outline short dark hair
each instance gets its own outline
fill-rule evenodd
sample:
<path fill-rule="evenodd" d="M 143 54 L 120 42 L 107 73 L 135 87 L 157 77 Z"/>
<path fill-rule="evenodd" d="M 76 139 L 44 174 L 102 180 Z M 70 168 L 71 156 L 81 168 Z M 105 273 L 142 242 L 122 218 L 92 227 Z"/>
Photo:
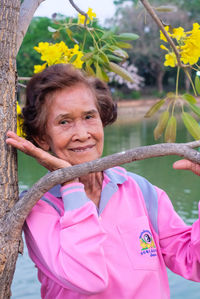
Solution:
<path fill-rule="evenodd" d="M 24 120 L 23 125 L 23 131 L 27 139 L 31 141 L 35 144 L 34 137 L 39 137 L 40 139 L 45 135 L 47 113 L 46 104 L 47 95 L 51 95 L 57 91 L 65 88 L 74 86 L 78 84 L 84 84 L 93 91 L 97 100 L 97 106 L 103 126 L 113 123 L 117 117 L 117 109 L 116 105 L 113 101 L 110 91 L 107 84 L 97 78 L 91 77 L 82 71 L 69 64 L 57 64 L 49 67 L 32 77 L 27 86 L 26 93 L 26 104 L 22 111 Z"/>

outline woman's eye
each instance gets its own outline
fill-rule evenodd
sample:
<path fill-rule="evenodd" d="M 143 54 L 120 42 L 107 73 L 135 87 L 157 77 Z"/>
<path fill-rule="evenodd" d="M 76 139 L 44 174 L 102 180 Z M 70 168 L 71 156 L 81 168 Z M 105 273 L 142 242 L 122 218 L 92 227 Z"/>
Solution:
<path fill-rule="evenodd" d="M 86 115 L 86 119 L 91 119 L 92 117 L 92 115 Z"/>
<path fill-rule="evenodd" d="M 62 125 L 64 125 L 68 123 L 68 121 L 66 120 L 61 120 L 60 123 Z"/>

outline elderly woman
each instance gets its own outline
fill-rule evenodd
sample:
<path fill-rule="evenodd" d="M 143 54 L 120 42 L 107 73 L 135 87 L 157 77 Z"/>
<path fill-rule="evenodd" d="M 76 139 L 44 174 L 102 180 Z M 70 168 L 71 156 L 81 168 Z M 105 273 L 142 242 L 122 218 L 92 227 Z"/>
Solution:
<path fill-rule="evenodd" d="M 152 185 L 145 179 L 132 173 L 128 173 L 124 168 L 116 167 L 102 172 L 88 174 L 88 175 L 52 188 L 36 204 L 27 218 L 24 227 L 25 236 L 30 256 L 38 269 L 38 277 L 41 283 L 41 297 L 47 299 L 82 298 L 105 299 L 112 298 L 116 299 L 147 298 L 161 299 L 170 298 L 166 267 L 188 279 L 200 281 L 200 225 L 198 219 L 192 227 L 186 226 L 174 210 L 165 192 Z M 7 143 L 15 147 L 25 153 L 34 157 L 50 171 L 96 159 L 102 156 L 104 137 L 103 127 L 113 122 L 116 118 L 116 109 L 106 85 L 98 79 L 88 77 L 83 73 L 69 65 L 54 65 L 33 77 L 27 88 L 27 102 L 23 110 L 25 139 L 18 137 L 14 132 L 7 132 Z M 199 167 L 187 161 L 180 161 L 175 164 L 174 168 L 189 168 L 200 174 Z"/>

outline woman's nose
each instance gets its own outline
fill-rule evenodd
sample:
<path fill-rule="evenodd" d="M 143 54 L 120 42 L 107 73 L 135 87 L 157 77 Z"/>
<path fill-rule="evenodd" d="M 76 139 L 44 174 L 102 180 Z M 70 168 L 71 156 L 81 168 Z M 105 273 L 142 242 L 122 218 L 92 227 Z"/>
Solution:
<path fill-rule="evenodd" d="M 72 139 L 74 141 L 78 140 L 83 141 L 88 140 L 86 139 L 90 138 L 90 134 L 88 128 L 88 126 L 83 122 L 85 121 L 79 121 L 81 122 L 77 122 L 74 126 L 74 129 Z"/>

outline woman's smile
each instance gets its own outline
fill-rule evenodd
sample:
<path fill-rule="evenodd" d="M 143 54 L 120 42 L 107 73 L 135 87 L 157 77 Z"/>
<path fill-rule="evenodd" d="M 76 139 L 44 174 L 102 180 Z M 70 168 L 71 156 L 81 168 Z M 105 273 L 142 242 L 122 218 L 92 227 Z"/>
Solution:
<path fill-rule="evenodd" d="M 89 145 L 82 147 L 70 148 L 69 150 L 73 151 L 74 152 L 85 152 L 90 150 L 94 148 L 96 146 L 94 145 Z"/>

